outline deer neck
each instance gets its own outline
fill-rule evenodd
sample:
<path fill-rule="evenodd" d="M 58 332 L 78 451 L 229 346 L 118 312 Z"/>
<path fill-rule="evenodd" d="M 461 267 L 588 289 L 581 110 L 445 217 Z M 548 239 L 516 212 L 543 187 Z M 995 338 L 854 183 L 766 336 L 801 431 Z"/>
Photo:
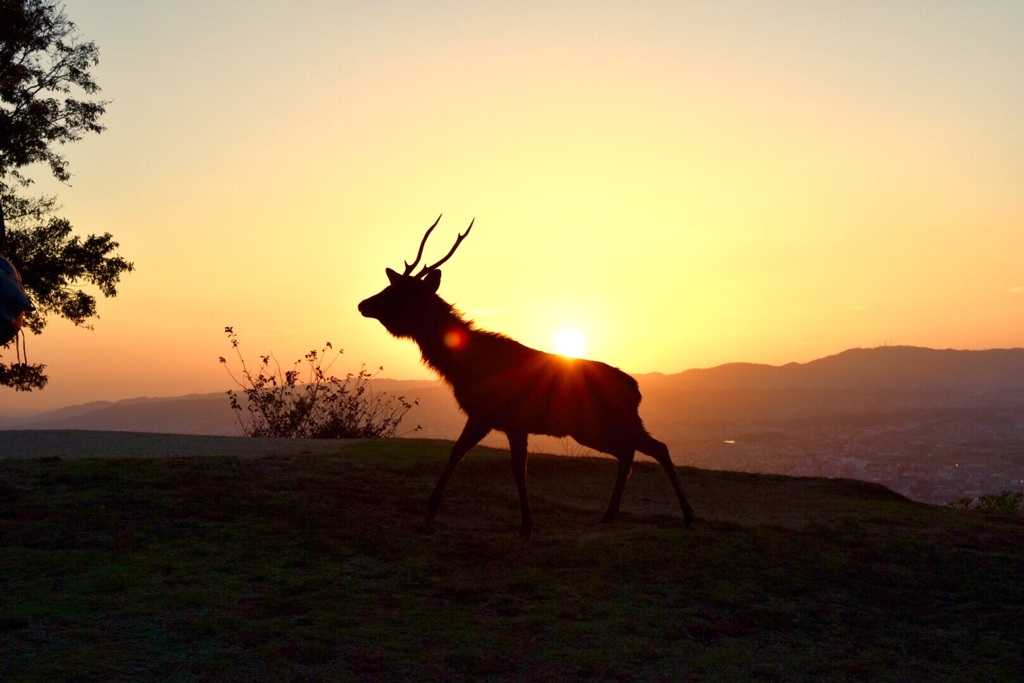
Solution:
<path fill-rule="evenodd" d="M 446 379 L 450 380 L 460 377 L 465 369 L 464 356 L 474 334 L 472 324 L 463 319 L 454 309 L 450 309 L 436 316 L 415 335 L 414 339 L 420 348 L 423 360 Z"/>

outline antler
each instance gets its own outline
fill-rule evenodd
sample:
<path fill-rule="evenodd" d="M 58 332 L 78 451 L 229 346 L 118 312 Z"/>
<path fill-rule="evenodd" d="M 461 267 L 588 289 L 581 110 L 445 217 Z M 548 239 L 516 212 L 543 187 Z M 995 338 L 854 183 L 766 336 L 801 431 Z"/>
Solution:
<path fill-rule="evenodd" d="M 475 221 L 475 217 L 465 232 L 459 234 L 454 244 L 447 254 L 440 260 L 429 266 L 423 266 L 421 270 L 413 277 L 418 278 L 423 278 L 427 273 L 437 269 L 448 260 L 449 260 L 463 240 L 468 236 Z M 424 237 L 422 242 L 416 259 L 412 265 L 406 264 L 406 271 L 402 274 L 407 276 L 419 261 L 427 238 L 432 230 L 438 224 L 436 220 Z M 439 215 L 438 221 L 441 219 Z"/>
<path fill-rule="evenodd" d="M 432 231 L 440 221 L 441 215 L 439 215 L 435 221 L 427 230 L 421 242 L 416 258 L 412 264 L 402 261 L 405 265 L 405 269 L 402 276 L 408 276 L 419 262 L 422 256 L 425 244 Z"/>

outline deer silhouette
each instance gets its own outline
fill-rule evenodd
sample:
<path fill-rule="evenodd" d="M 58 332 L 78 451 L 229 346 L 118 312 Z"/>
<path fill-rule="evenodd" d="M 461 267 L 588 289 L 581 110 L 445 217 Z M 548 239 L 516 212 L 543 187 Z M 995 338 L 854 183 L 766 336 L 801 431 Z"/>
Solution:
<path fill-rule="evenodd" d="M 678 498 L 687 528 L 692 524 L 693 514 L 665 444 L 653 438 L 645 429 L 637 411 L 642 398 L 636 381 L 623 371 L 598 361 L 568 358 L 536 350 L 501 334 L 480 330 L 437 294 L 441 279 L 440 266 L 447 262 L 472 229 L 473 221 L 442 259 L 413 273 L 420 261 L 428 238 L 440 221 L 440 215 L 425 233 L 413 264 L 406 263 L 402 275 L 387 267 L 388 287 L 358 304 L 363 316 L 377 319 L 393 336 L 413 339 L 419 346 L 423 360 L 449 384 L 459 405 L 468 418 L 429 501 L 427 521 L 437 514 L 448 479 L 469 450 L 494 429 L 505 433 L 509 440 L 512 473 L 518 489 L 522 517 L 521 536 L 529 538 L 533 525 L 526 485 L 528 434 L 570 436 L 582 445 L 612 455 L 618 460 L 617 476 L 610 503 L 601 521 L 611 523 L 618 511 L 625 484 L 632 471 L 635 450 L 653 457 L 663 467 Z"/>

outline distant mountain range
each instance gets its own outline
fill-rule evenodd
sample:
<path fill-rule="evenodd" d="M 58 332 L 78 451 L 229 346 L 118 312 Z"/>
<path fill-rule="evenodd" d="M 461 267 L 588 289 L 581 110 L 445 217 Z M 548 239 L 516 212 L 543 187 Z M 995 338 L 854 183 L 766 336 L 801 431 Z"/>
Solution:
<path fill-rule="evenodd" d="M 240 435 L 235 414 L 230 408 L 226 394 L 222 392 L 213 394 L 195 394 L 170 398 L 134 398 L 114 402 L 97 401 L 23 417 L 0 416 L 0 430 L 23 429 L 46 430 L 90 430 L 207 435 Z M 0 436 L 0 453 L 2 453 L 2 436 Z"/>
<path fill-rule="evenodd" d="M 672 426 L 728 421 L 797 421 L 911 410 L 1024 406 L 1024 348 L 976 351 L 938 350 L 917 347 L 891 346 L 868 349 L 853 349 L 815 361 L 777 366 L 737 363 L 667 375 L 657 373 L 637 375 L 644 397 L 641 413 L 652 432 Z M 141 398 L 112 402 L 95 402 L 25 417 L 0 417 L 0 429 L 74 429 L 218 435 L 240 435 L 237 416 L 230 408 L 226 394 L 218 393 L 166 398 Z M 400 431 L 412 430 L 417 424 L 423 428 L 415 435 L 430 438 L 455 438 L 465 422 L 448 388 L 438 381 L 374 380 L 372 390 L 397 394 L 420 401 L 408 414 Z"/>
<path fill-rule="evenodd" d="M 646 401 L 658 406 L 668 405 L 685 414 L 687 420 L 777 420 L 810 419 L 840 415 L 927 409 L 977 408 L 987 406 L 1014 406 L 1024 404 L 1024 348 L 973 351 L 932 349 L 906 346 L 890 346 L 867 349 L 854 349 L 803 364 L 792 363 L 781 366 L 735 363 L 708 369 L 696 369 L 669 376 L 649 375 L 638 376 Z"/>

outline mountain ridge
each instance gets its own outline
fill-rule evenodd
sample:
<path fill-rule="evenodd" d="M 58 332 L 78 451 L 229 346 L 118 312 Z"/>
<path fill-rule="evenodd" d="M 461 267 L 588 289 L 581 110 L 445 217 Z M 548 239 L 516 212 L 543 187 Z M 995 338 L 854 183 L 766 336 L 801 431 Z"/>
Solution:
<path fill-rule="evenodd" d="M 886 346 L 873 348 L 854 348 L 804 363 L 777 365 L 737 362 L 669 374 L 645 373 L 635 375 L 644 397 L 640 412 L 650 427 L 682 420 L 787 419 L 909 408 L 943 408 L 986 405 L 1024 405 L 1024 348 L 973 350 L 937 349 L 909 346 Z M 224 392 L 168 397 L 138 397 L 115 401 L 95 401 L 28 416 L 0 416 L 0 429 L 83 429 L 219 435 L 241 435 L 236 413 L 231 410 Z M 420 437 L 455 438 L 464 420 L 447 386 L 439 380 L 380 380 L 372 380 L 372 389 L 419 400 L 402 425 L 421 425 Z"/>

